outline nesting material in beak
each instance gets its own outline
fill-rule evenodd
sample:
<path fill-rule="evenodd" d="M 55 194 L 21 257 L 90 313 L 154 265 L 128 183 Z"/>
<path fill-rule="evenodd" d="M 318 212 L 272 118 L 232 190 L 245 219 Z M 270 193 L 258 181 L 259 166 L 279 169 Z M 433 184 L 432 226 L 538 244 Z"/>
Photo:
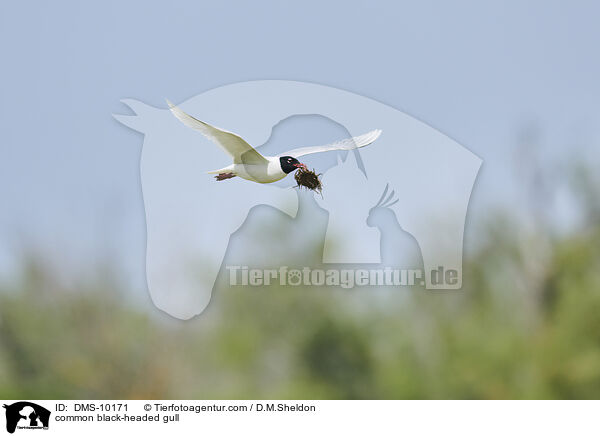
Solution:
<path fill-rule="evenodd" d="M 322 185 L 319 176 L 322 174 L 317 174 L 304 166 L 305 167 L 301 167 L 296 171 L 294 176 L 297 183 L 297 187 L 301 187 L 321 193 L 322 189 Z"/>

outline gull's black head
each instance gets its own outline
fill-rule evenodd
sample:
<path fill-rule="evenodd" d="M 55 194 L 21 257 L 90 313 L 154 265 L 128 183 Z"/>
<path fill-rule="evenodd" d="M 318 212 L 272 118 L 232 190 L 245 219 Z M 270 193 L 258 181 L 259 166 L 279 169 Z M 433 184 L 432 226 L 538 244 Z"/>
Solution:
<path fill-rule="evenodd" d="M 299 168 L 306 168 L 306 166 L 298 161 L 296 158 L 289 156 L 284 156 L 280 157 L 280 164 L 282 171 L 288 174 L 295 170 Z"/>

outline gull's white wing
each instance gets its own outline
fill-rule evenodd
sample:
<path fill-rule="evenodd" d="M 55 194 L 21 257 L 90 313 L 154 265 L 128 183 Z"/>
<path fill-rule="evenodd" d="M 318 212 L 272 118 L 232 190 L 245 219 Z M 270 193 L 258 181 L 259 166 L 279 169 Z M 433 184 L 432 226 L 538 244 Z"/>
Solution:
<path fill-rule="evenodd" d="M 278 156 L 290 156 L 296 158 L 309 154 L 338 150 L 350 150 L 363 147 L 368 145 L 375 141 L 380 135 L 382 131 L 378 129 L 359 136 L 346 139 L 326 145 L 306 147 L 294 149 L 284 153 L 279 154 Z"/>
<path fill-rule="evenodd" d="M 167 100 L 167 102 L 173 115 L 188 127 L 200 131 L 205 137 L 219 145 L 226 153 L 232 157 L 234 163 L 245 164 L 267 164 L 268 160 L 265 158 L 241 137 L 231 132 L 226 131 L 210 125 L 191 116 Z"/>

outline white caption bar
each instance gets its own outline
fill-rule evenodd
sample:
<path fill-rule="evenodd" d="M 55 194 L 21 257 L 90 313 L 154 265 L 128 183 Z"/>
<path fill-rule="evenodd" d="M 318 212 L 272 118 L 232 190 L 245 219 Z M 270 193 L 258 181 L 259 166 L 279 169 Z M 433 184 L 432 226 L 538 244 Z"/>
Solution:
<path fill-rule="evenodd" d="M 281 435 L 334 434 L 355 435 L 376 434 L 471 435 L 531 435 L 598 434 L 600 430 L 596 417 L 600 405 L 598 401 L 309 401 L 141 401 L 58 401 L 36 400 L 3 400 L 4 407 L 0 423 L 4 427 L 0 432 L 11 429 L 17 435 L 38 434 L 32 430 L 43 430 L 42 435 L 97 435 L 142 434 L 146 435 L 183 434 L 240 434 Z"/>

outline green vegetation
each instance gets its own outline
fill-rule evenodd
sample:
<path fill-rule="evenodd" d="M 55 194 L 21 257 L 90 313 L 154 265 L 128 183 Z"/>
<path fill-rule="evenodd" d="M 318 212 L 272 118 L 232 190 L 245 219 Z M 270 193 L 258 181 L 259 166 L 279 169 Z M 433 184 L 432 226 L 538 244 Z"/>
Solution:
<path fill-rule="evenodd" d="M 364 289 L 342 290 L 282 288 L 250 290 L 234 288 L 218 290 L 205 314 L 189 322 L 177 321 L 155 313 L 149 300 L 134 304 L 122 300 L 127 293 L 115 285 L 92 279 L 79 286 L 60 284 L 51 273 L 32 262 L 18 284 L 0 289 L 0 398 L 141 398 L 440 398 L 600 398 L 600 200 L 592 182 L 583 175 L 576 186 L 582 220 L 576 230 L 562 235 L 546 230 L 523 233 L 512 220 L 498 213 L 487 226 L 468 235 L 482 239 L 477 249 L 465 261 L 464 290 L 439 292 L 405 289 L 388 293 Z"/>

